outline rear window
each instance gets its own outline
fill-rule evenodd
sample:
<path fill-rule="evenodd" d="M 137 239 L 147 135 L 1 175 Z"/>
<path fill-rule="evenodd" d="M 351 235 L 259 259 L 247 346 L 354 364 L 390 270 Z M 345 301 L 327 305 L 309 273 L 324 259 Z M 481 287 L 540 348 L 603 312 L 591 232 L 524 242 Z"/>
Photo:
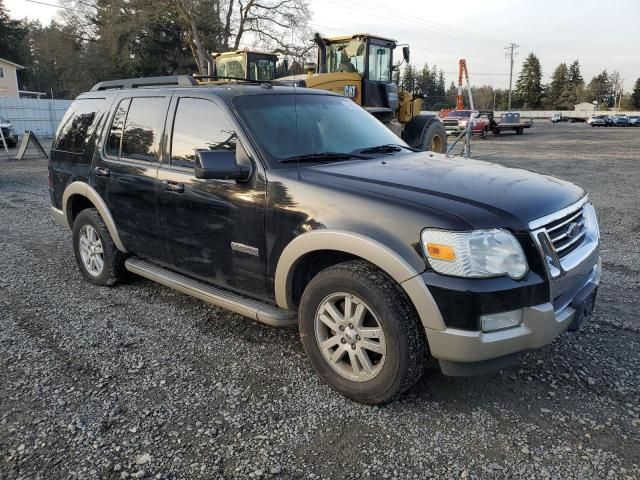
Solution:
<path fill-rule="evenodd" d="M 105 100 L 104 98 L 88 98 L 75 100 L 68 109 L 58 129 L 54 149 L 74 153 L 83 153 L 95 129 L 98 117 Z"/>
<path fill-rule="evenodd" d="M 137 97 L 129 99 L 123 99 L 120 103 L 112 120 L 107 141 L 106 152 L 112 156 L 148 161 L 158 161 L 159 151 L 159 140 L 166 107 L 164 97 Z"/>

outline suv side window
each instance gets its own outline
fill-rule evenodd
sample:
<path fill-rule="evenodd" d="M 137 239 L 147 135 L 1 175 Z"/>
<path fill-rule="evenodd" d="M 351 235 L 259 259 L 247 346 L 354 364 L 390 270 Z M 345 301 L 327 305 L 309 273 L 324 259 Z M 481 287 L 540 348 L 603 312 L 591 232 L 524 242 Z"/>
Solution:
<path fill-rule="evenodd" d="M 121 156 L 133 159 L 149 161 L 157 161 L 159 155 L 158 146 L 160 134 L 160 120 L 164 118 L 165 100 L 163 97 L 138 97 L 131 99 L 131 103 L 126 118 L 122 135 Z"/>
<path fill-rule="evenodd" d="M 115 157 L 120 157 L 120 150 L 123 126 L 124 126 L 124 122 L 129 106 L 131 99 L 127 98 L 122 100 L 119 104 L 111 124 L 107 141 L 106 151 L 108 155 Z"/>
<path fill-rule="evenodd" d="M 237 138 L 234 127 L 230 124 L 221 108 L 210 100 L 184 97 L 179 99 L 174 119 L 171 146 L 171 164 L 186 167 L 194 167 L 196 152 L 204 150 L 228 150 L 235 151 Z"/>
<path fill-rule="evenodd" d="M 74 153 L 83 153 L 97 123 L 98 113 L 101 109 L 104 102 L 104 98 L 89 98 L 75 100 L 68 110 L 58 130 L 56 137 L 56 142 L 53 148 L 56 150 Z"/>

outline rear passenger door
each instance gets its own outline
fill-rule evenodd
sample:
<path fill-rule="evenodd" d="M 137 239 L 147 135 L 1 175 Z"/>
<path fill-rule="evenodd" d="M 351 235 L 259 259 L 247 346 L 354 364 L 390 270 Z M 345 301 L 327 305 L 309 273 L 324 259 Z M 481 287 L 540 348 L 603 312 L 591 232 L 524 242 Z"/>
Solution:
<path fill-rule="evenodd" d="M 264 173 L 256 161 L 251 159 L 245 147 L 247 143 L 227 107 L 213 99 L 190 96 L 176 96 L 172 101 L 166 129 L 168 133 L 165 159 L 158 173 L 159 188 L 158 203 L 159 219 L 165 239 L 165 261 L 172 269 L 225 288 L 260 297 L 265 296 L 265 248 L 264 225 L 266 184 Z M 251 165 L 252 177 L 244 183 L 233 180 L 196 179 L 194 174 L 195 156 L 199 150 L 234 150 L 239 163 Z"/>
<path fill-rule="evenodd" d="M 170 97 L 150 93 L 127 97 L 122 97 L 117 100 L 117 105 L 108 125 L 104 144 L 99 156 L 94 162 L 92 175 L 94 186 L 104 199 L 113 217 L 124 245 L 130 251 L 139 256 L 155 259 L 162 256 L 162 238 L 159 232 L 156 205 L 157 174 L 161 151 L 161 137 Z"/>

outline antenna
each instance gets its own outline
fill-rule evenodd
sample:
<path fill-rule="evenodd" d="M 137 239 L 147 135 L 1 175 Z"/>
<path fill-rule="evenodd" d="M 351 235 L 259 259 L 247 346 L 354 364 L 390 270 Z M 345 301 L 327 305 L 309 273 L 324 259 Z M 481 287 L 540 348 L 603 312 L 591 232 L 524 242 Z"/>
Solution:
<path fill-rule="evenodd" d="M 509 82 L 508 105 L 508 111 L 512 110 L 511 109 L 512 91 L 512 81 L 514 61 L 514 57 L 517 56 L 518 52 L 513 50 L 520 47 L 514 43 L 510 43 L 505 49 L 507 51 L 505 55 L 506 58 L 510 58 L 510 67 Z"/>

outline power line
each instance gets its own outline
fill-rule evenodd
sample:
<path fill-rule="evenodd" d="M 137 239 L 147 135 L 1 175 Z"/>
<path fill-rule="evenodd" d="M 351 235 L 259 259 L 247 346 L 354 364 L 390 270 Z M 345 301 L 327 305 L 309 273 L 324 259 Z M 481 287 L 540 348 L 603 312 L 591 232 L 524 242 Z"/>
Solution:
<path fill-rule="evenodd" d="M 370 11 L 371 5 L 360 4 L 352 0 L 350 1 L 356 6 L 353 7 L 348 4 L 338 3 L 332 0 L 325 0 L 326 2 L 331 3 L 341 8 L 345 8 L 360 13 L 365 9 L 367 14 L 387 21 L 390 19 L 407 26 L 423 28 L 434 32 L 440 34 L 462 39 L 471 42 L 483 41 L 480 37 L 474 33 L 466 32 L 455 28 L 437 24 L 429 24 L 424 21 L 417 20 L 413 18 L 391 13 L 379 14 Z M 491 39 L 484 42 L 489 41 L 492 43 L 502 43 L 504 42 Z M 456 29 L 461 33 L 454 33 Z"/>
<path fill-rule="evenodd" d="M 51 7 L 65 10 L 69 10 L 78 12 L 82 13 L 82 11 L 81 10 L 66 6 L 57 5 L 40 1 L 36 0 L 24 0 L 27 2 Z"/>

